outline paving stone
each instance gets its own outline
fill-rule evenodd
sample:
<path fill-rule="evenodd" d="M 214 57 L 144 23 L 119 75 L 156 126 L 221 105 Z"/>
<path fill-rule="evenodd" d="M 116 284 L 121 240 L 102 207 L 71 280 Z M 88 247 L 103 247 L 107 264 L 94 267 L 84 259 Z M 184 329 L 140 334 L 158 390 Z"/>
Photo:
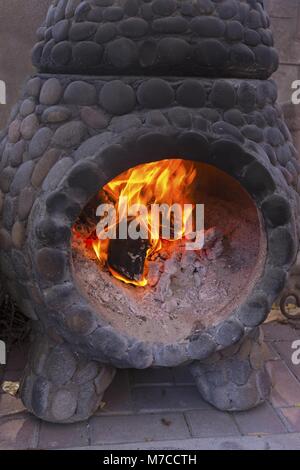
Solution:
<path fill-rule="evenodd" d="M 283 324 L 275 322 L 265 323 L 262 327 L 264 335 L 266 341 L 293 341 L 299 339 L 300 335 L 300 330 L 292 327 L 292 325 L 288 324 Z"/>
<path fill-rule="evenodd" d="M 278 353 L 282 359 L 297 378 L 300 383 L 300 365 L 297 365 L 293 364 L 292 360 L 292 356 L 295 351 L 292 347 L 293 342 L 289 341 L 277 341 L 273 343 L 274 348 Z M 299 333 L 299 340 L 300 338 L 300 331 Z M 299 398 L 299 404 L 300 402 L 300 396 Z"/>
<path fill-rule="evenodd" d="M 21 400 L 17 398 L 6 393 L 2 393 L 0 396 L 0 418 L 6 417 L 17 414 L 18 413 L 26 411 L 26 409 Z"/>
<path fill-rule="evenodd" d="M 267 403 L 266 403 L 254 409 L 244 412 L 235 413 L 233 414 L 240 431 L 243 435 L 250 434 L 278 434 L 286 432 L 286 430 L 282 422 L 279 417 L 271 406 Z"/>
<path fill-rule="evenodd" d="M 289 370 L 287 366 L 281 361 L 272 361 L 267 364 L 267 369 L 269 373 L 272 380 L 273 385 L 270 398 L 272 405 L 276 408 L 280 407 L 293 406 L 298 405 L 300 401 L 300 384 L 292 374 Z"/>
<path fill-rule="evenodd" d="M 281 408 L 280 411 L 286 424 L 288 428 L 289 432 L 300 432 L 300 407 L 294 407 L 290 408 Z"/>
<path fill-rule="evenodd" d="M 23 414 L 17 417 L 6 418 L 0 419 L 0 449 L 5 450 L 24 450 L 36 448 L 37 442 L 38 433 L 39 425 L 39 421 L 35 418 L 27 414 Z"/>
<path fill-rule="evenodd" d="M 150 368 L 152 369 L 140 370 L 130 370 L 130 380 L 132 385 L 135 386 L 143 385 L 145 386 L 158 385 L 162 386 L 163 385 L 173 385 L 174 381 L 172 373 L 172 369 L 168 368 Z"/>
<path fill-rule="evenodd" d="M 160 387 L 156 386 L 154 387 L 137 387 L 132 390 L 132 395 L 135 409 L 140 412 L 176 411 L 177 410 L 204 409 L 209 409 L 210 405 L 204 402 L 195 386 L 186 386 Z"/>
<path fill-rule="evenodd" d="M 192 437 L 204 437 L 233 436 L 237 436 L 240 434 L 232 416 L 228 413 L 221 412 L 213 409 L 208 410 L 198 410 L 186 412 L 185 415 L 188 421 L 191 431 Z"/>
<path fill-rule="evenodd" d="M 46 449 L 60 449 L 78 446 L 82 447 L 88 445 L 88 437 L 87 422 L 65 425 L 55 424 L 43 422 L 41 426 L 39 441 L 39 448 Z"/>
<path fill-rule="evenodd" d="M 113 417 L 95 417 L 90 420 L 90 427 L 91 445 L 102 444 L 115 444 L 133 442 L 142 442 L 157 441 L 167 439 L 184 439 L 190 437 L 189 431 L 182 413 L 164 413 L 162 414 L 137 415 L 124 417 L 120 416 Z"/>

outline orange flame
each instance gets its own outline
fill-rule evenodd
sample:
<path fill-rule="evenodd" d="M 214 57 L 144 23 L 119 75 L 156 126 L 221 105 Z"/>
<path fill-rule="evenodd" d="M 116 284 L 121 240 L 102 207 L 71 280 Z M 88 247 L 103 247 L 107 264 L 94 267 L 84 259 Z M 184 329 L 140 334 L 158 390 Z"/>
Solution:
<path fill-rule="evenodd" d="M 174 204 L 180 204 L 182 208 L 186 204 L 191 204 L 193 201 L 193 183 L 197 175 L 197 171 L 193 162 L 180 159 L 168 159 L 161 161 L 137 166 L 118 176 L 104 187 L 102 192 L 114 203 L 117 210 L 118 218 L 117 223 L 119 223 L 124 216 L 122 209 L 119 205 L 120 198 L 127 198 L 128 203 L 128 207 L 132 206 L 136 204 L 141 204 L 149 208 L 153 204 L 166 204 L 170 207 Z M 151 211 L 148 211 L 147 230 L 148 228 L 150 247 L 147 252 L 144 276 L 141 281 L 133 281 L 124 277 L 109 266 L 108 267 L 112 275 L 125 283 L 140 286 L 146 286 L 148 282 L 146 277 L 147 265 L 147 260 L 162 249 L 162 240 L 161 236 L 157 237 L 158 234 L 153 232 L 151 221 Z M 108 255 L 109 240 L 97 240 L 93 241 L 92 245 L 97 257 L 103 265 L 107 263 Z M 185 236 L 185 224 L 186 220 L 183 220 L 181 238 Z M 185 219 L 188 217 L 185 212 Z"/>

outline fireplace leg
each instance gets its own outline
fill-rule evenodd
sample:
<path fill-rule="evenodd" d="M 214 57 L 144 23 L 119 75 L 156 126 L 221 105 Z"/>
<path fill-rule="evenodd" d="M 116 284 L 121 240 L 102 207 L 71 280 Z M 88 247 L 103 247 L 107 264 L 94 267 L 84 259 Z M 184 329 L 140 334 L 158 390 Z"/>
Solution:
<path fill-rule="evenodd" d="M 265 401 L 270 392 L 271 382 L 265 367 L 263 336 L 262 331 L 257 329 L 238 344 L 230 347 L 217 354 L 203 362 L 194 362 L 191 366 L 191 371 L 195 379 L 198 389 L 205 400 L 220 410 L 233 411 L 239 411 L 251 409 Z"/>
<path fill-rule="evenodd" d="M 21 385 L 20 394 L 24 405 L 36 416 L 46 421 L 60 423 L 69 423 L 83 421 L 92 416 L 99 407 L 104 393 L 114 378 L 115 372 L 114 368 L 87 359 L 81 355 L 71 351 L 67 344 L 61 341 L 57 342 L 44 335 L 37 334 L 30 354 Z"/>

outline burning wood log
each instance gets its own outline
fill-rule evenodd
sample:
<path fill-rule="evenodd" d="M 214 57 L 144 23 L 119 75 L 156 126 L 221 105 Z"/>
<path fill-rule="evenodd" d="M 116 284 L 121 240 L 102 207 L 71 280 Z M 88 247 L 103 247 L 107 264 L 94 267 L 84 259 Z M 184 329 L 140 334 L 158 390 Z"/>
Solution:
<path fill-rule="evenodd" d="M 127 279 L 132 281 L 141 282 L 143 279 L 144 270 L 147 253 L 149 246 L 148 240 L 139 239 L 135 241 L 129 238 L 125 240 L 115 239 L 117 240 L 111 240 L 109 245 L 108 260 L 108 266 Z"/>

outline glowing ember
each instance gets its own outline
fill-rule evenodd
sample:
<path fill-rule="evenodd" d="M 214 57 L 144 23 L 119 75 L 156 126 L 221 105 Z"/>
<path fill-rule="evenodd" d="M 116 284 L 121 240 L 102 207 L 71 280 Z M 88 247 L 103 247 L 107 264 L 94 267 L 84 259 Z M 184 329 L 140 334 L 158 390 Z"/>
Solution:
<path fill-rule="evenodd" d="M 141 205 L 149 207 L 155 204 L 159 205 L 164 204 L 170 208 L 175 204 L 179 204 L 182 208 L 189 203 L 194 208 L 195 194 L 195 183 L 197 172 L 194 162 L 178 159 L 170 159 L 157 162 L 141 165 L 131 169 L 117 177 L 106 185 L 99 193 L 99 203 L 108 202 L 113 203 L 118 215 L 116 226 L 126 219 L 126 223 L 128 216 L 119 201 L 126 198 L 128 207 Z M 86 246 L 92 246 L 97 257 L 103 266 L 107 266 L 112 275 L 116 278 L 126 283 L 144 287 L 148 284 L 148 262 L 158 254 L 170 240 L 166 241 L 162 235 L 162 225 L 159 231 L 153 229 L 151 222 L 151 211 L 148 211 L 147 230 L 149 241 L 149 247 L 147 251 L 142 279 L 136 280 L 128 279 L 109 265 L 109 250 L 110 240 L 101 240 L 94 233 L 85 240 Z M 183 211 L 184 215 L 180 232 L 180 238 L 187 236 L 186 220 L 191 214 Z M 168 211 L 169 224 L 172 228 L 173 211 Z"/>

